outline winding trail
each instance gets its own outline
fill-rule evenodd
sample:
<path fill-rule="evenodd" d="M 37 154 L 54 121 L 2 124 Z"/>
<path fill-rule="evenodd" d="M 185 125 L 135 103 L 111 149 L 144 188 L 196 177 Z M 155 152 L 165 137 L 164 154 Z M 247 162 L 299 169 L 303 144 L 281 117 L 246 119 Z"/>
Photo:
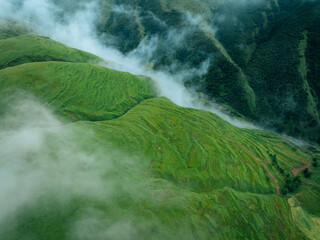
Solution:
<path fill-rule="evenodd" d="M 264 162 L 262 161 L 257 157 L 249 150 L 242 145 L 238 143 L 232 139 L 230 139 L 226 137 L 223 137 L 230 142 L 232 142 L 237 145 L 237 146 L 241 148 L 251 155 L 257 162 L 263 166 L 267 173 L 270 178 L 275 186 L 276 186 L 276 193 L 281 196 L 285 196 L 280 193 L 280 188 L 278 182 L 278 180 L 272 175 Z"/>
<path fill-rule="evenodd" d="M 239 147 L 243 149 L 248 153 L 259 163 L 263 166 L 266 171 L 268 175 L 271 179 L 276 188 L 276 192 L 279 196 L 284 197 L 290 197 L 294 199 L 300 206 L 301 204 L 295 196 L 289 194 L 285 195 L 281 194 L 280 192 L 280 188 L 278 182 L 278 180 L 272 175 L 264 162 L 262 161 L 257 157 L 249 150 L 242 145 L 236 142 L 235 140 L 224 137 L 224 138 L 230 142 L 232 142 Z M 308 164 L 304 164 L 304 165 L 298 168 L 292 168 L 295 169 L 302 169 L 303 166 L 309 166 L 310 164 L 309 162 Z M 267 162 L 268 162 L 266 159 L 264 160 Z M 271 162 L 268 163 L 271 164 Z"/>
<path fill-rule="evenodd" d="M 300 167 L 292 168 L 291 171 L 293 175 L 293 176 L 297 176 L 297 174 L 298 172 L 307 168 L 310 166 L 310 163 L 305 163 L 307 164 L 302 164 Z"/>

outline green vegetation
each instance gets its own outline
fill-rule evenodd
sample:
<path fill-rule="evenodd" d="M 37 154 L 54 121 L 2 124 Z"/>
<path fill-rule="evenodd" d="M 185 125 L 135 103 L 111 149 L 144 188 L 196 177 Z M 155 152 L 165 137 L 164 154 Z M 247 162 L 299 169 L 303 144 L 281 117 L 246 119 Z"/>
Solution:
<path fill-rule="evenodd" d="M 286 198 L 276 195 L 276 186 L 268 177 L 267 170 L 281 182 L 282 176 L 276 176 L 274 166 L 263 159 L 269 157 L 267 150 L 277 153 L 278 162 L 288 164 L 288 168 L 299 164 L 302 158 L 306 161 L 308 156 L 304 151 L 285 141 L 275 134 L 259 131 L 241 130 L 227 123 L 213 114 L 203 111 L 178 107 L 165 98 L 152 98 L 144 101 L 119 118 L 101 122 L 81 121 L 58 128 L 63 135 L 49 133 L 40 153 L 32 153 L 34 167 L 44 160 L 51 161 L 65 151 L 61 145 L 68 141 L 68 158 L 60 160 L 63 168 L 67 163 L 70 178 L 76 177 L 75 182 L 76 193 L 53 190 L 42 191 L 35 205 L 27 208 L 16 216 L 20 220 L 9 228 L 15 219 L 8 219 L 2 226 L 8 232 L 1 232 L 1 237 L 5 239 L 21 238 L 26 235 L 32 238 L 45 239 L 81 239 L 67 227 L 80 224 L 82 217 L 92 219 L 89 232 L 83 233 L 98 237 L 100 232 L 119 222 L 134 219 L 134 230 L 126 229 L 131 238 L 150 239 L 176 239 L 182 236 L 191 239 L 205 239 L 213 237 L 228 239 L 251 237 L 265 239 L 271 234 L 278 238 L 304 238 L 303 233 L 296 229 L 297 225 L 291 217 L 291 209 Z M 87 179 L 100 175 L 104 176 L 103 181 L 108 187 L 100 189 L 97 196 L 89 191 L 81 192 L 82 181 L 76 182 L 82 178 Z M 94 153 L 99 160 L 86 167 L 86 162 L 79 162 L 78 157 L 83 152 Z M 115 183 L 120 185 L 115 188 L 109 185 Z M 111 170 L 109 157 L 113 159 Z M 128 161 L 129 156 L 136 156 L 132 160 Z M 81 225 L 77 228 L 89 229 Z M 94 222 L 101 221 L 103 226 Z M 65 195 L 61 200 L 61 192 Z M 110 238 L 118 238 L 111 234 Z M 45 149 L 50 149 L 48 154 Z"/>
<path fill-rule="evenodd" d="M 294 163 L 298 164 L 301 158 L 307 157 L 302 151 L 294 152 L 290 160 L 286 158 L 285 148 L 291 152 L 289 145 L 275 135 L 266 135 L 262 132 L 242 130 L 236 128 L 210 113 L 191 109 L 184 109 L 176 106 L 166 99 L 158 98 L 144 101 L 128 112 L 125 116 L 106 122 L 86 123 L 94 126 L 98 130 L 97 135 L 105 138 L 110 136 L 116 147 L 124 148 L 124 151 L 134 152 L 138 151 L 147 154 L 152 161 L 154 169 L 162 177 L 180 182 L 189 178 L 188 185 L 198 191 L 206 191 L 224 186 L 228 186 L 241 191 L 251 191 L 259 193 L 269 193 L 275 191 L 274 183 L 266 178 L 266 170 L 275 171 L 271 164 L 264 168 L 262 159 L 267 158 L 267 149 L 281 154 L 281 162 L 286 164 L 288 171 Z M 116 137 L 112 134 L 116 130 Z M 282 177 L 278 176 L 280 182 Z"/>
<path fill-rule="evenodd" d="M 314 157 L 312 165 L 315 167 L 318 167 L 318 160 L 315 158 Z"/>
<path fill-rule="evenodd" d="M 270 156 L 272 160 L 272 164 L 276 166 L 276 167 L 282 175 L 285 175 L 284 169 L 279 166 L 276 154 L 273 155 L 269 153 L 269 157 Z"/>
<path fill-rule="evenodd" d="M 320 230 L 319 232 L 320 227 L 320 223 L 319 219 L 312 217 L 311 217 L 299 206 L 298 202 L 291 198 L 291 199 L 287 200 L 290 205 L 292 213 L 292 219 L 296 222 L 299 227 L 299 228 L 305 235 L 308 239 L 317 239 L 319 238 Z"/>
<path fill-rule="evenodd" d="M 95 153 L 99 160 L 90 164 L 88 168 L 78 160 L 79 154 L 71 155 L 64 164 L 75 164 L 70 173 L 79 172 L 81 177 L 102 175 L 105 183 L 109 188 L 100 191 L 98 196 L 81 192 L 71 196 L 71 201 L 64 199 L 72 193 L 65 193 L 62 203 L 59 194 L 44 191 L 34 205 L 17 214 L 19 222 L 13 227 L 8 227 L 14 220 L 7 221 L 2 227 L 7 227 L 8 231 L 2 233 L 1 238 L 14 239 L 27 235 L 33 238 L 44 239 L 67 239 L 71 236 L 75 239 L 81 239 L 76 233 L 65 227 L 80 224 L 79 228 L 88 229 L 86 225 L 81 225 L 82 217 L 91 219 L 89 232 L 82 233 L 92 237 L 97 236 L 105 229 L 109 229 L 112 224 L 132 219 L 134 230 L 125 228 L 125 237 L 128 233 L 132 238 L 149 239 L 176 239 L 182 236 L 189 239 L 207 239 L 213 237 L 228 239 L 247 238 L 264 239 L 271 235 L 277 238 L 304 238 L 304 233 L 297 228 L 297 224 L 291 217 L 291 208 L 286 198 L 276 194 L 276 185 L 268 177 L 268 173 L 280 181 L 284 177 L 276 175 L 274 166 L 263 158 L 269 158 L 267 151 L 277 153 L 278 162 L 287 165 L 288 169 L 299 164 L 301 160 L 307 161 L 308 156 L 303 150 L 285 141 L 275 134 L 262 131 L 241 130 L 227 123 L 213 114 L 203 111 L 178 107 L 165 98 L 152 98 L 142 102 L 120 117 L 112 120 L 96 122 L 81 121 L 61 127 L 59 131 L 66 133 L 68 137 L 50 134 L 43 148 L 48 148 L 55 152 L 53 156 L 59 156 L 63 148 L 61 142 L 70 141 L 69 146 L 78 145 L 82 152 Z M 46 152 L 41 151 L 38 156 L 33 154 L 33 159 L 46 159 Z M 114 182 L 120 186 L 110 188 L 110 184 Z M 107 235 L 112 239 L 122 235 Z M 136 156 L 130 161 L 126 160 L 129 156 Z M 113 158 L 111 171 L 109 157 Z M 80 150 L 71 148 L 70 152 Z M 101 221 L 103 226 L 94 222 Z M 306 212 L 306 219 L 310 218 Z"/>
<path fill-rule="evenodd" d="M 74 120 L 94 120 L 92 121 L 112 119 L 122 115 L 135 105 L 144 99 L 155 96 L 154 88 L 150 79 L 144 77 L 140 77 L 124 72 L 120 72 L 94 65 L 81 63 L 49 62 L 41 63 L 30 63 L 0 70 L 0 91 L 6 91 L 9 100 L 12 93 L 8 90 L 17 89 L 27 90 L 41 99 L 45 104 L 49 104 L 57 113 Z"/>
<path fill-rule="evenodd" d="M 47 38 L 43 37 L 36 36 L 30 35 L 23 35 L 21 36 L 0 40 L 0 50 L 1 54 L 0 63 L 0 69 L 8 67 L 16 66 L 24 63 L 37 62 L 52 61 L 56 61 L 90 63 L 95 63 L 102 62 L 102 60 L 94 55 L 78 50 L 68 47 L 62 44 Z"/>
<path fill-rule="evenodd" d="M 99 34 L 111 34 L 118 40 L 115 46 L 124 53 L 130 52 L 147 36 L 157 36 L 160 40 L 151 61 L 155 69 L 165 69 L 168 65 L 180 63 L 183 67 L 194 68 L 200 66 L 201 62 L 211 59 L 208 73 L 202 78 L 197 78 L 190 80 L 186 84 L 195 86 L 199 92 L 203 92 L 222 105 L 228 105 L 236 115 L 243 116 L 256 121 L 268 128 L 297 137 L 320 143 L 320 124 L 319 113 L 320 85 L 318 80 L 320 75 L 319 58 L 320 30 L 319 26 L 320 6 L 319 1 L 282 0 L 250 1 L 240 1 L 200 0 L 195 2 L 188 0 L 176 0 L 172 2 L 165 0 L 153 0 L 152 2 L 143 0 L 129 1 L 117 1 L 134 13 L 110 12 L 108 0 L 103 2 L 107 7 L 102 8 L 98 29 Z M 187 19 L 193 14 L 194 25 Z M 171 39 L 180 39 L 178 44 Z"/>
<path fill-rule="evenodd" d="M 307 168 L 305 169 L 304 169 L 303 173 L 306 178 L 310 178 L 312 174 L 311 171 L 310 173 L 308 168 Z"/>
<path fill-rule="evenodd" d="M 286 140 L 274 133 L 258 130 L 239 129 L 210 112 L 180 107 L 165 98 L 156 97 L 155 88 L 150 79 L 85 63 L 65 62 L 67 58 L 60 62 L 47 61 L 26 63 L 0 70 L 0 127 L 9 113 L 20 119 L 26 119 L 26 109 L 10 109 L 11 102 L 22 90 L 33 94 L 41 104 L 53 110 L 55 114 L 62 118 L 64 125 L 56 127 L 50 125 L 32 128 L 34 122 L 40 121 L 40 115 L 35 115 L 27 129 L 11 129 L 0 135 L 0 164 L 19 183 L 10 185 L 8 199 L 13 196 L 16 201 L 5 201 L 0 218 L 0 239 L 62 239 L 213 239 L 316 239 L 320 214 L 319 199 L 320 168 L 313 170 L 312 185 L 304 184 L 299 176 L 291 178 L 290 170 L 309 163 L 313 153 Z M 294 196 L 282 196 L 286 189 Z M 53 43 L 42 39 L 38 45 Z M 34 39 L 25 43 L 35 45 Z M 31 56 L 29 60 L 38 59 Z M 21 58 L 26 58 L 22 52 Z M 294 216 L 304 216 L 298 219 Z"/>
<path fill-rule="evenodd" d="M 301 180 L 299 176 L 295 177 L 291 178 L 293 177 L 288 176 L 287 177 L 284 188 L 282 189 L 281 190 L 281 194 L 286 195 L 289 193 L 292 193 L 298 190 L 298 189 L 301 184 Z"/>

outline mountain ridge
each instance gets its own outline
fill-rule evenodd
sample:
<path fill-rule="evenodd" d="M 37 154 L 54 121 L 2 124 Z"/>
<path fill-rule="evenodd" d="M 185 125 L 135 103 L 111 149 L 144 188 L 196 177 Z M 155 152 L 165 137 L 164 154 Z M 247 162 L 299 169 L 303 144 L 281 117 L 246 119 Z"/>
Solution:
<path fill-rule="evenodd" d="M 174 5 L 164 1 L 158 0 L 153 2 L 139 1 L 116 1 L 120 8 L 114 9 L 107 4 L 101 12 L 102 20 L 98 22 L 97 30 L 101 35 L 106 34 L 116 39 L 114 46 L 124 53 L 130 53 L 146 40 L 155 37 L 161 39 L 149 61 L 153 62 L 155 69 L 161 70 L 178 63 L 183 67 L 190 67 L 199 66 L 201 62 L 211 58 L 210 66 L 206 75 L 202 78 L 197 78 L 187 81 L 186 85 L 195 86 L 199 91 L 208 95 L 216 101 L 230 108 L 236 115 L 243 115 L 264 126 L 286 134 L 314 142 L 320 141 L 319 98 L 319 92 L 317 81 L 319 69 L 316 63 L 319 55 L 316 46 L 320 42 L 318 29 L 320 7 L 317 1 L 282 1 L 269 0 L 253 2 L 217 1 L 200 1 L 195 8 L 189 1 L 179 1 Z M 303 37 L 307 37 L 304 41 L 305 55 L 301 49 Z M 181 40 L 177 43 L 172 39 L 172 35 Z M 121 35 L 124 30 L 128 33 L 128 38 Z M 145 31 L 140 31 L 142 25 Z M 130 25 L 124 25 L 129 21 Z M 299 64 L 303 60 L 303 65 Z"/>

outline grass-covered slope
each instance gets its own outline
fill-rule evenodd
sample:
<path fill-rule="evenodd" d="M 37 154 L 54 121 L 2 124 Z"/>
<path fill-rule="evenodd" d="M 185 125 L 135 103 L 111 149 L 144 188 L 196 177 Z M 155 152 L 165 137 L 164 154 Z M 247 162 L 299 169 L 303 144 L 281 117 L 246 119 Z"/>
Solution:
<path fill-rule="evenodd" d="M 155 170 L 165 177 L 180 182 L 188 179 L 187 185 L 199 191 L 205 191 L 223 186 L 228 186 L 238 190 L 262 193 L 274 193 L 276 189 L 273 181 L 268 176 L 268 171 L 271 171 L 280 184 L 284 176 L 276 174 L 269 153 L 277 155 L 279 165 L 289 174 L 292 167 L 308 161 L 308 155 L 274 134 L 258 131 L 241 130 L 227 123 L 223 120 L 208 112 L 190 109 L 181 108 L 175 105 L 168 100 L 160 98 L 154 98 L 143 102 L 131 110 L 124 116 L 111 121 L 91 123 L 97 128 L 97 135 L 112 137 L 111 141 L 116 143 L 118 147 L 131 151 L 143 152 L 149 156 Z"/>
<path fill-rule="evenodd" d="M 272 163 L 271 153 L 277 155 L 277 164 L 284 168 L 285 174 L 291 175 L 291 169 L 309 161 L 309 153 L 286 141 L 277 135 L 261 131 L 242 130 L 232 126 L 213 114 L 203 111 L 178 107 L 165 98 L 154 98 L 143 101 L 118 119 L 98 122 L 81 121 L 58 128 L 48 129 L 41 149 L 29 153 L 27 158 L 34 159 L 23 163 L 36 169 L 39 167 L 45 174 L 48 170 L 50 178 L 43 180 L 44 189 L 32 193 L 32 204 L 27 204 L 25 208 L 12 214 L 0 226 L 0 237 L 8 240 L 27 237 L 34 239 L 207 239 L 317 239 L 317 229 L 320 215 L 315 212 L 306 211 L 304 207 L 312 205 L 316 202 L 301 201 L 291 196 L 282 196 L 277 193 L 277 185 L 282 186 L 286 175 L 278 172 L 278 166 Z M 311 199 L 310 194 L 305 192 L 306 199 Z M 47 170 L 44 160 L 50 163 Z M 300 189 L 295 195 L 301 194 Z"/>
<path fill-rule="evenodd" d="M 164 98 L 155 98 L 155 89 L 150 79 L 85 63 L 58 62 L 47 61 L 26 63 L 0 70 L 0 172 L 6 179 L 0 186 L 3 193 L 0 197 L 0 239 L 39 239 L 43 240 L 64 239 L 225 239 L 318 239 L 320 188 L 319 167 L 313 166 L 318 153 L 301 148 L 287 141 L 276 134 L 259 130 L 249 130 L 236 128 L 214 114 L 204 111 L 179 107 Z M 57 127 L 57 121 L 40 105 L 44 105 L 53 110 L 56 115 L 79 121 Z M 36 96 L 41 103 L 34 103 L 28 98 L 24 98 L 14 106 L 15 100 L 24 94 L 19 91 L 25 91 Z M 292 190 L 292 182 L 298 174 L 302 182 Z M 307 166 L 312 173 L 311 178 L 305 178 L 302 172 Z"/>
<path fill-rule="evenodd" d="M 75 120 L 105 120 L 114 118 L 120 116 L 142 100 L 148 98 L 153 97 L 155 94 L 151 80 L 147 78 L 135 76 L 128 73 L 115 71 L 94 65 L 82 63 L 50 62 L 43 62 L 41 63 L 30 63 L 4 69 L 0 71 L 0 91 L 6 91 L 9 99 L 11 94 L 10 89 L 20 89 L 28 91 L 41 99 L 44 104 L 48 104 L 58 113 Z"/>
<path fill-rule="evenodd" d="M 151 189 L 163 208 L 178 200 L 186 213 L 178 212 L 174 209 L 161 210 L 160 218 L 164 217 L 175 223 L 179 218 L 183 218 L 186 214 L 190 216 L 192 229 L 190 239 L 209 239 L 213 236 L 224 239 L 267 239 L 271 236 L 283 239 L 302 239 L 306 238 L 317 239 L 319 220 L 319 204 L 320 199 L 317 168 L 312 168 L 315 172 L 310 185 L 306 184 L 293 194 L 285 196 L 281 194 L 287 179 L 301 173 L 295 171 L 302 165 L 310 163 L 310 153 L 298 147 L 275 134 L 256 130 L 245 130 L 236 128 L 213 114 L 203 111 L 178 107 L 166 99 L 162 98 L 155 98 L 144 101 L 119 118 L 110 121 L 96 122 L 79 122 L 75 124 L 76 128 L 87 129 L 93 129 L 96 135 L 116 148 L 133 155 L 148 159 L 151 178 Z M 155 178 L 163 184 L 153 184 Z M 304 220 L 298 219 L 299 214 L 304 216 Z M 309 181 L 303 177 L 303 182 Z M 273 155 L 277 156 L 275 162 Z"/>
<path fill-rule="evenodd" d="M 52 40 L 48 38 L 38 36 L 30 35 L 21 35 L 21 36 L 0 40 L 0 50 L 1 54 L 0 63 L 0 69 L 1 69 L 18 65 L 25 63 L 33 62 L 54 61 L 94 63 L 101 61 L 102 60 L 98 57 L 89 53 L 68 47 L 58 42 Z"/>

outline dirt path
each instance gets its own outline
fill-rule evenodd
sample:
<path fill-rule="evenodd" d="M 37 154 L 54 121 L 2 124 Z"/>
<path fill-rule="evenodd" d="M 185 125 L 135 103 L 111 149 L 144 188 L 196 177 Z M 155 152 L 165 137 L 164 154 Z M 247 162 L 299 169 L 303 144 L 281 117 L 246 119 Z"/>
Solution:
<path fill-rule="evenodd" d="M 279 196 L 284 197 L 292 197 L 300 206 L 300 203 L 295 196 L 287 194 L 288 195 L 284 195 L 280 193 L 280 188 L 278 182 L 278 180 L 272 175 L 264 162 L 257 157 L 249 150 L 243 146 L 232 139 L 230 139 L 226 137 L 223 137 L 227 140 L 234 143 L 235 144 L 239 147 L 243 149 L 248 153 L 258 162 L 263 166 L 266 171 L 268 175 L 271 179 L 276 188 L 276 192 Z M 311 164 L 309 163 L 307 164 L 305 164 L 297 168 L 293 168 L 292 170 L 298 169 L 302 169 L 307 167 Z M 267 159 L 264 159 L 267 163 L 272 164 L 272 163 L 267 161 Z"/>
<path fill-rule="evenodd" d="M 310 163 L 305 163 L 307 164 L 302 164 L 300 167 L 292 168 L 291 171 L 293 175 L 293 176 L 297 176 L 297 174 L 298 172 L 307 168 L 310 166 Z"/>
<path fill-rule="evenodd" d="M 303 181 L 302 183 L 308 185 L 310 185 L 315 186 L 320 188 L 320 185 L 316 184 L 317 183 Z"/>
<path fill-rule="evenodd" d="M 232 142 L 239 147 L 243 149 L 248 153 L 258 162 L 263 166 L 266 171 L 268 175 L 271 179 L 273 183 L 276 187 L 276 192 L 279 196 L 284 197 L 290 197 L 294 199 L 299 205 L 301 205 L 297 198 L 294 196 L 289 194 L 285 195 L 282 195 L 280 192 L 280 188 L 277 180 L 270 172 L 267 167 L 265 163 L 257 157 L 249 150 L 240 144 L 235 141 L 235 140 L 224 137 L 224 138 L 230 142 Z M 294 176 L 297 176 L 293 173 L 295 173 L 300 170 L 304 169 L 310 166 L 310 163 L 308 163 L 301 165 L 302 166 L 296 168 L 292 168 L 291 170 Z M 320 187 L 319 185 L 310 182 L 306 182 L 306 184 L 312 185 Z M 273 163 L 269 162 L 265 159 L 264 159 L 267 163 L 271 164 Z"/>
<path fill-rule="evenodd" d="M 280 193 L 280 187 L 279 187 L 277 179 L 271 174 L 265 163 L 258 158 L 249 150 L 240 144 L 233 140 L 226 137 L 224 138 L 229 141 L 234 143 L 235 144 L 239 147 L 241 148 L 251 155 L 257 162 L 263 166 L 276 188 L 276 193 L 281 196 L 285 196 Z"/>
<path fill-rule="evenodd" d="M 69 116 L 75 121 L 79 121 L 79 118 L 76 117 L 74 113 L 70 113 Z"/>

